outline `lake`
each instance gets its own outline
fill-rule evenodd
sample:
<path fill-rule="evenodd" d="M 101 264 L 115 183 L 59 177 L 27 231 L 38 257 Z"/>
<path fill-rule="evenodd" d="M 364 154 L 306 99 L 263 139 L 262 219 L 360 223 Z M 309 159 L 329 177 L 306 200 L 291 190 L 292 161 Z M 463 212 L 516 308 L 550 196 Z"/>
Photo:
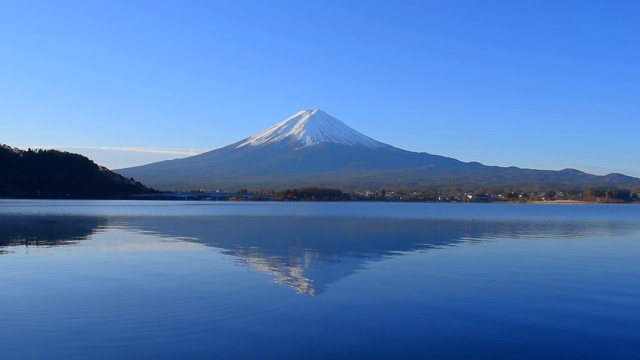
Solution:
<path fill-rule="evenodd" d="M 225 202 L 68 201 L 2 200 L 0 204 L 0 349 L 1 359 L 272 359 L 291 358 L 314 359 L 640 359 L 640 205 L 580 205 Z"/>

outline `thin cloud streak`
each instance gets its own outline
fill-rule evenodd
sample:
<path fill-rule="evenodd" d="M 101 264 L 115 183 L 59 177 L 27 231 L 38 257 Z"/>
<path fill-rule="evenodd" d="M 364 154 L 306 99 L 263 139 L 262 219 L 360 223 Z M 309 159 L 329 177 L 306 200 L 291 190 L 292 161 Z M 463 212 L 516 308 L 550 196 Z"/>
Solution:
<path fill-rule="evenodd" d="M 197 155 L 205 152 L 208 150 L 196 149 L 170 148 L 157 148 L 135 147 L 110 147 L 88 146 L 38 146 L 34 148 L 43 149 L 65 149 L 70 150 L 74 149 L 91 150 L 105 150 L 112 151 L 135 152 L 146 153 L 161 154 L 184 155 L 190 156 L 193 155 Z"/>

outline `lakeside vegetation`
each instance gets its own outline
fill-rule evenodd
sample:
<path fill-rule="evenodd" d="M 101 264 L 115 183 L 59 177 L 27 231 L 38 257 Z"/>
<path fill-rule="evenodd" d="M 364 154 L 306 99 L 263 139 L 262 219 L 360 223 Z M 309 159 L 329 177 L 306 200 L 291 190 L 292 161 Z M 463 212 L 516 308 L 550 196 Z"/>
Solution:
<path fill-rule="evenodd" d="M 455 188 L 449 189 L 416 190 L 398 189 L 394 190 L 386 189 L 357 191 L 353 190 L 345 191 L 333 188 L 311 187 L 302 187 L 277 191 L 273 190 L 255 189 L 251 190 L 243 189 L 237 190 L 238 194 L 266 195 L 274 197 L 273 200 L 288 201 L 377 201 L 400 202 L 432 202 L 455 203 L 465 202 L 472 203 L 509 202 L 509 203 L 560 202 L 619 203 L 640 203 L 640 194 L 627 189 L 613 189 L 565 190 L 560 189 L 543 191 L 525 190 L 511 190 L 491 189 L 468 191 Z"/>

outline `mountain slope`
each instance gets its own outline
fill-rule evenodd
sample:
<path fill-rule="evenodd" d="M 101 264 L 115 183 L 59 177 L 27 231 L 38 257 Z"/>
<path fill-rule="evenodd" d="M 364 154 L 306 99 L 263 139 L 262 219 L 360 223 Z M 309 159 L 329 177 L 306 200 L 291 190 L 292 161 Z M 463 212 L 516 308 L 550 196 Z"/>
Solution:
<path fill-rule="evenodd" d="M 211 189 L 264 188 L 275 189 L 304 186 L 328 186 L 346 189 L 458 187 L 465 188 L 494 187 L 528 187 L 537 188 L 560 187 L 570 188 L 591 187 L 640 187 L 640 180 L 622 175 L 595 176 L 574 170 L 550 171 L 487 166 L 477 163 L 466 163 L 450 158 L 431 154 L 406 151 L 372 139 L 354 130 L 325 112 L 316 109 L 301 111 L 273 126 L 252 136 L 222 148 L 187 158 L 160 162 L 132 168 L 117 170 L 123 175 L 136 178 L 161 189 L 187 189 L 204 188 Z"/>
<path fill-rule="evenodd" d="M 96 164 L 87 158 L 78 154 L 50 150 L 24 151 L 0 144 L 0 197 L 11 198 L 64 198 L 87 199 L 126 198 L 128 195 L 155 192 L 140 183 L 122 176 Z"/>

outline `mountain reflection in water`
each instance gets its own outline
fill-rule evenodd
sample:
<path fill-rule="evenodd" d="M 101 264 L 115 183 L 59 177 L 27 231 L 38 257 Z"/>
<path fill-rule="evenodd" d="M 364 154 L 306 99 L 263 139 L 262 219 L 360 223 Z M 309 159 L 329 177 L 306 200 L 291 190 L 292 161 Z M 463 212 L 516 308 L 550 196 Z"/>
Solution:
<path fill-rule="evenodd" d="M 143 218 L 129 219 L 121 224 L 134 231 L 154 232 L 162 236 L 185 239 L 216 248 L 224 254 L 235 256 L 243 263 L 255 269 L 275 276 L 275 282 L 291 286 L 297 293 L 313 295 L 323 293 L 327 286 L 361 270 L 370 262 L 378 261 L 412 252 L 446 248 L 462 242 L 469 243 L 479 242 L 498 238 L 547 237 L 563 237 L 578 238 L 592 235 L 603 228 L 602 224 L 594 224 L 593 229 L 577 223 L 557 222 L 500 221 L 445 219 L 421 219 L 330 217 L 235 217 Z"/>
<path fill-rule="evenodd" d="M 369 263 L 412 252 L 450 247 L 462 242 L 476 242 L 499 238 L 583 237 L 604 229 L 609 233 L 616 230 L 599 223 L 588 229 L 584 223 L 559 222 L 499 221 L 447 219 L 421 219 L 289 216 L 243 216 L 223 217 L 196 216 L 192 217 L 176 216 L 151 217 L 147 216 L 119 217 L 79 216 L 35 216 L 3 216 L 0 228 L 0 247 L 7 248 L 13 246 L 49 246 L 69 245 L 88 238 L 101 229 L 118 228 L 130 231 L 193 242 L 214 248 L 222 253 L 237 257 L 242 264 L 275 277 L 275 282 L 291 286 L 297 293 L 313 295 L 323 293 L 328 285 L 363 269 Z"/>
<path fill-rule="evenodd" d="M 408 252 L 452 245 L 473 233 L 473 224 L 462 225 L 454 221 L 424 221 L 392 219 L 289 217 L 253 217 L 197 218 L 134 218 L 120 224 L 132 230 L 151 232 L 176 238 L 187 238 L 204 245 L 213 247 L 225 254 L 235 256 L 243 263 L 255 269 L 275 276 L 275 282 L 290 286 L 299 293 L 312 295 L 322 293 L 328 285 L 361 270 L 367 263 Z"/>

